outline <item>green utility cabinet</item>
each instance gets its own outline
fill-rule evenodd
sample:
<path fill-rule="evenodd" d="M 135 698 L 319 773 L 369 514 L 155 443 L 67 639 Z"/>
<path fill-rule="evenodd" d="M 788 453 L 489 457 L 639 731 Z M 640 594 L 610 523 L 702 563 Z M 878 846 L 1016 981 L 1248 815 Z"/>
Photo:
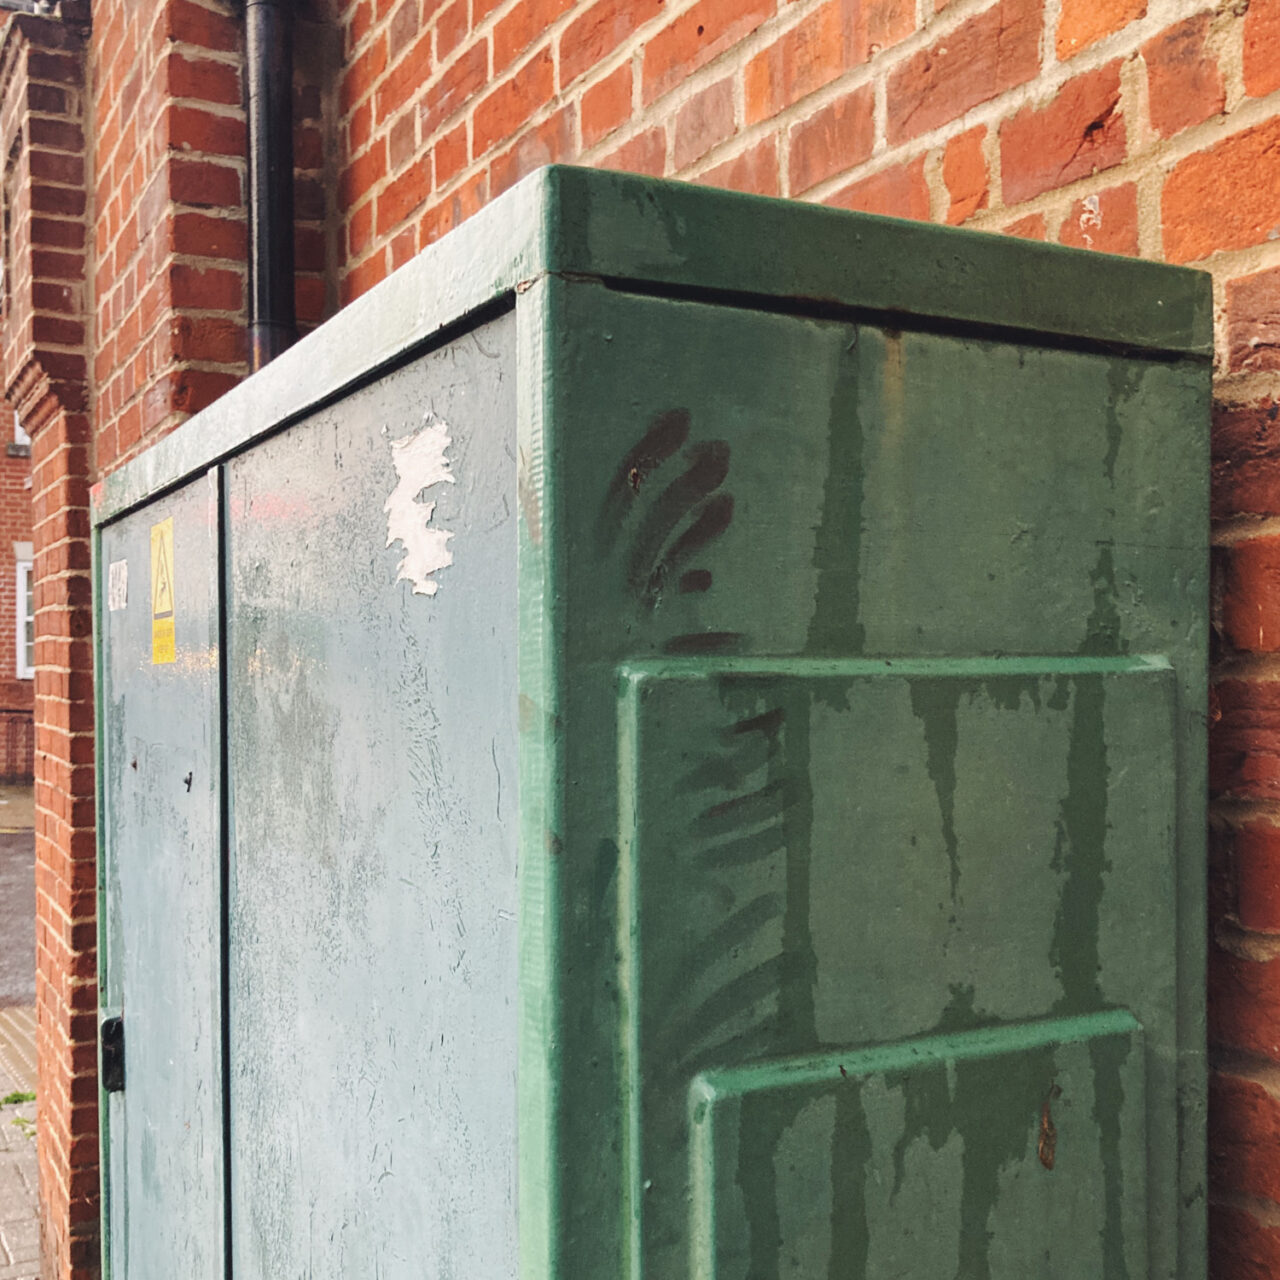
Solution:
<path fill-rule="evenodd" d="M 94 491 L 98 645 L 105 1260 L 113 1280 L 417 1280 L 1199 1280 L 1204 1274 L 1204 913 L 1207 447 L 1212 301 L 1207 277 L 1163 266 L 598 172 L 551 168 L 533 176 Z"/>

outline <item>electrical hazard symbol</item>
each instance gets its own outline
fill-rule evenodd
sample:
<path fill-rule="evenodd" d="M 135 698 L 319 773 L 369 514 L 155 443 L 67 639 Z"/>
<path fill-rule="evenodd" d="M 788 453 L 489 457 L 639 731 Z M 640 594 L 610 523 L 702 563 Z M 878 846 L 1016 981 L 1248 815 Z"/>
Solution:
<path fill-rule="evenodd" d="M 152 664 L 173 663 L 175 657 L 173 519 L 169 518 L 151 527 L 150 537 L 152 639 Z"/>

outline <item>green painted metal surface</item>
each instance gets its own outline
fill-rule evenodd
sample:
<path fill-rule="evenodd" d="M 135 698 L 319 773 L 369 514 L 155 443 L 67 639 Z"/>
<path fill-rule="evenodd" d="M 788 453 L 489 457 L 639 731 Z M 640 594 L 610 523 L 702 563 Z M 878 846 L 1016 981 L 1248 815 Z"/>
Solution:
<path fill-rule="evenodd" d="M 796 1275 L 1009 1275 L 1059 1277 L 1148 1274 L 1145 1214 L 1146 1142 L 1142 1036 L 1129 1014 L 1117 1011 L 999 1029 L 947 1034 L 841 1054 L 705 1073 L 691 1089 L 693 1273 L 708 1278 L 774 1273 Z M 776 1155 L 771 1163 L 757 1158 L 761 1131 L 769 1133 Z M 1107 1185 L 1123 1185 L 1122 1195 L 1099 1195 Z M 1026 1114 L 1039 1115 L 1040 1125 L 1026 1126 Z"/>
<path fill-rule="evenodd" d="M 266 376 L 247 379 L 199 416 L 198 427 L 175 432 L 105 479 L 98 493 L 98 519 L 109 519 L 389 367 L 504 297 L 519 296 L 543 277 L 592 278 L 646 291 L 689 293 L 750 306 L 911 318 L 913 324 L 999 331 L 1022 339 L 1208 360 L 1213 342 L 1213 296 L 1203 274 L 1141 261 L 949 228 L 943 228 L 598 171 L 551 166 L 530 176 L 352 304 L 337 319 L 283 354 Z"/>
<path fill-rule="evenodd" d="M 1176 1152 L 1176 1109 L 1169 1104 L 1144 1117 L 1144 1046 L 1098 1041 L 1073 1071 L 1053 1046 L 1083 1038 L 1078 1017 L 1145 1029 L 1155 1090 L 1171 1100 L 1176 1046 L 1169 1012 L 1172 998 L 1174 781 L 1172 672 L 1150 660 L 1080 658 L 1039 664 L 1022 660 L 806 661 L 660 664 L 626 671 L 620 755 L 625 988 L 631 994 L 626 1072 L 632 1124 L 628 1187 L 643 1275 L 682 1276 L 691 1241 L 693 1276 L 857 1275 L 1145 1275 L 1147 1152 Z M 688 1118 L 706 1090 L 737 1097 L 730 1137 L 715 1139 L 709 1186 L 684 1155 L 699 1139 Z M 1043 1105 L 1080 1123 L 1060 1130 L 1053 1170 L 1037 1163 Z M 1172 1161 L 1161 1160 L 1149 1179 L 1158 1198 L 1176 1196 Z M 803 1186 L 826 1177 L 826 1219 Z M 822 1050 L 826 1056 L 798 1072 L 793 1056 Z"/>
<path fill-rule="evenodd" d="M 681 1138 L 660 1116 L 682 1116 L 695 1072 L 755 1060 L 1120 1006 L 1140 1019 L 1147 1039 L 1151 1275 L 1198 1274 L 1202 1246 L 1202 907 L 1206 372 L 1201 365 L 780 315 L 552 280 L 545 285 L 543 329 L 560 338 L 546 356 L 543 527 L 557 530 L 542 596 L 551 601 L 549 712 L 571 730 L 548 741 L 549 774 L 566 782 L 547 821 L 563 844 L 553 867 L 562 903 L 553 1034 L 562 1059 L 591 1063 L 551 1137 L 564 1153 L 589 1147 L 597 1112 L 622 1097 L 625 1159 L 616 1182 L 561 1159 L 559 1267 L 605 1274 L 622 1247 L 632 1276 L 683 1276 L 691 1242 L 680 1156 L 653 1170 L 643 1144 Z M 713 679 L 727 661 L 776 664 L 750 705 L 716 719 L 696 700 L 667 714 L 673 727 L 638 766 L 618 754 L 629 714 L 617 673 L 675 658 Z M 741 839 L 743 865 L 718 868 L 692 914 L 709 935 L 774 893 L 773 916 L 734 965 L 698 975 L 697 1000 L 681 923 L 690 888 L 674 871 L 697 864 L 707 846 Z M 599 910 L 574 910 L 585 887 L 657 869 L 662 919 L 623 951 L 615 1004 L 601 1000 Z M 1141 659 L 1170 667 L 1168 696 L 1136 701 L 1082 677 L 985 705 L 972 694 L 973 662 L 1009 661 L 1031 685 L 1085 661 Z M 828 719 L 842 698 L 798 690 L 789 663 L 873 657 L 898 670 L 925 659 L 935 665 L 907 688 L 847 698 L 849 729 L 839 734 Z M 722 734 L 758 715 L 784 719 L 771 762 L 742 775 Z M 1111 778 L 1135 778 L 1158 754 L 1162 803 L 1110 801 Z M 755 1001 L 718 1039 L 708 1023 L 733 997 Z M 629 1206 L 624 1244 L 594 1227 L 616 1202 Z M 673 1076 L 653 1074 L 684 1035 L 712 1057 L 677 1058 Z M 755 1160 L 777 1160 L 771 1133 L 756 1134 Z M 769 1256 L 750 1275 L 786 1274 L 781 1256 Z"/>
<path fill-rule="evenodd" d="M 221 921 L 218 515 L 216 474 L 212 473 L 102 532 L 99 557 L 104 582 L 114 573 L 117 588 L 100 601 L 99 775 L 104 804 L 100 846 L 102 897 L 100 988 L 104 1015 L 124 1016 L 126 1090 L 103 1095 L 105 1268 L 113 1278 L 221 1274 L 224 1266 Z M 172 520 L 173 571 L 179 578 L 173 620 L 179 643 L 172 662 L 153 663 L 152 528 Z"/>
<path fill-rule="evenodd" d="M 233 1258 L 236 1277 L 410 1276 L 427 1269 L 438 1276 L 513 1276 L 516 1265 L 516 653 L 514 316 L 509 312 L 236 458 L 228 466 L 228 763 L 232 787 L 229 1017 Z M 456 562 L 440 570 L 437 595 L 415 594 L 396 576 L 404 547 L 388 544 L 388 496 L 399 489 L 392 440 L 428 440 L 431 430 L 447 431 L 452 480 L 430 485 L 434 526 L 456 530 Z M 422 477 L 405 481 L 412 499 Z"/>
<path fill-rule="evenodd" d="M 227 966 L 231 1192 L 224 1209 L 235 1276 L 418 1274 L 670 1280 L 1202 1277 L 1204 1273 L 1203 926 L 1209 288 L 1195 273 L 598 173 L 540 173 L 104 485 L 95 498 L 103 543 L 199 467 L 218 466 L 226 495 Z M 106 773 L 105 831 L 121 798 Z"/>

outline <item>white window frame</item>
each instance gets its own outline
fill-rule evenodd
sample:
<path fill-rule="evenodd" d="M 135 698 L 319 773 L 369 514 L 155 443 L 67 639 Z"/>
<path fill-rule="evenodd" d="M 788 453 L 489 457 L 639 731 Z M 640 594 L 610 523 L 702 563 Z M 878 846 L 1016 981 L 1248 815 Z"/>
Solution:
<path fill-rule="evenodd" d="M 34 664 L 28 665 L 27 660 L 26 631 L 29 618 L 27 611 L 27 598 L 33 566 L 32 561 L 18 561 L 16 568 L 15 646 L 17 678 L 22 679 L 34 679 Z"/>

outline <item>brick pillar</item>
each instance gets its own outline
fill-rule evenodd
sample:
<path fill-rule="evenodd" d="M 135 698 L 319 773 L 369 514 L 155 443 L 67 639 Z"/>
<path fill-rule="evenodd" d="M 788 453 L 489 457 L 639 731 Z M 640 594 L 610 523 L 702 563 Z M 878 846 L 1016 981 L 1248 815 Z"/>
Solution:
<path fill-rule="evenodd" d="M 95 263 L 93 307 L 96 320 L 93 393 L 95 475 L 99 477 L 138 453 L 236 384 L 246 373 L 245 296 L 247 225 L 244 197 L 247 140 L 243 98 L 240 6 L 232 0 L 154 0 L 102 0 L 95 4 L 89 68 L 94 94 L 93 156 Z"/>
<path fill-rule="evenodd" d="M 1239 328 L 1244 338 L 1225 353 L 1233 374 L 1214 415 L 1214 509 L 1217 531 L 1215 598 L 1216 679 L 1210 705 L 1210 779 L 1213 793 L 1210 872 L 1209 1033 L 1215 1068 L 1210 1087 L 1210 1174 L 1214 1277 L 1231 1280 L 1280 1274 L 1280 1230 L 1274 1206 L 1280 1199 L 1280 731 L 1280 539 L 1273 528 L 1280 515 L 1280 413 L 1269 371 L 1279 367 L 1266 308 L 1280 298 L 1280 269 L 1228 284 L 1228 317 L 1253 312 L 1252 322 Z"/>
<path fill-rule="evenodd" d="M 92 666 L 88 521 L 90 423 L 87 412 L 86 293 L 85 57 L 83 31 L 59 18 L 60 10 L 49 16 L 17 16 L 5 26 L 0 51 L 0 153 L 5 159 L 2 195 L 4 393 L 32 440 L 32 539 L 34 543 L 37 911 L 38 1135 L 46 1280 L 87 1280 L 99 1272 L 96 1044 L 96 937 Z"/>
<path fill-rule="evenodd" d="M 82 398 L 73 399 L 37 366 L 32 366 L 19 407 L 32 439 L 37 663 L 36 712 L 37 995 L 39 1072 L 38 1115 L 41 1196 L 47 1280 L 86 1280 L 99 1272 L 99 1193 L 96 1046 L 96 878 L 93 759 L 94 755 L 88 499 L 88 420 Z"/>

